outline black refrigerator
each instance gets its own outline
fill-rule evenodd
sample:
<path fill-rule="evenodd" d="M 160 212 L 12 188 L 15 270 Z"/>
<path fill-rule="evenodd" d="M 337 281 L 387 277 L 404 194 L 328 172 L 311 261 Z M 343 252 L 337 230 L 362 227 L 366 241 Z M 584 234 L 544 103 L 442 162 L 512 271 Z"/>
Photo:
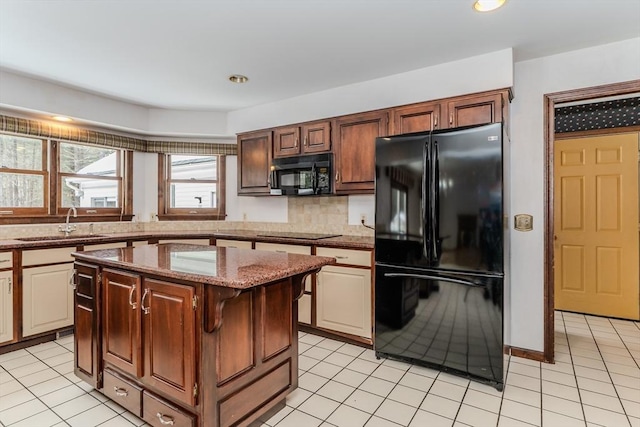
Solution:
<path fill-rule="evenodd" d="M 504 270 L 503 235 L 503 132 L 501 123 L 486 125 L 376 138 L 375 241 L 375 348 L 377 357 L 389 357 L 431 367 L 488 383 L 501 390 L 503 386 L 503 314 Z"/>

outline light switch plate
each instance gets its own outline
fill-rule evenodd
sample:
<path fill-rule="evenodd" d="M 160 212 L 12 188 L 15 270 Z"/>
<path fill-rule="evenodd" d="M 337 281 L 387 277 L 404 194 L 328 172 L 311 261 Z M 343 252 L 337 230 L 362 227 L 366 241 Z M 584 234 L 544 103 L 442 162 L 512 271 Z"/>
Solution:
<path fill-rule="evenodd" d="M 532 231 L 533 227 L 533 219 L 532 215 L 526 214 L 518 214 L 514 216 L 514 226 L 515 230 L 524 232 L 528 231 Z"/>

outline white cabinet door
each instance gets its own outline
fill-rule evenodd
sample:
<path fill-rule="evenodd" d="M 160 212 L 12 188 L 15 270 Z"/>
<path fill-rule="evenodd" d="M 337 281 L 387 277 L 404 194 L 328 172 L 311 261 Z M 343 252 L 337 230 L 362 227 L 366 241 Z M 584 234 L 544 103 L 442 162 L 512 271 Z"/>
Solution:
<path fill-rule="evenodd" d="M 0 273 L 0 343 L 4 343 L 13 339 L 13 294 L 12 271 L 4 271 Z"/>
<path fill-rule="evenodd" d="M 371 338 L 372 334 L 372 317 L 371 270 L 337 266 L 324 266 L 318 274 L 316 308 L 317 312 L 316 323 L 318 327 L 364 337 Z"/>
<path fill-rule="evenodd" d="M 73 288 L 69 285 L 73 269 L 73 263 L 27 268 L 23 268 L 23 336 L 29 336 L 72 325 L 73 321 Z"/>

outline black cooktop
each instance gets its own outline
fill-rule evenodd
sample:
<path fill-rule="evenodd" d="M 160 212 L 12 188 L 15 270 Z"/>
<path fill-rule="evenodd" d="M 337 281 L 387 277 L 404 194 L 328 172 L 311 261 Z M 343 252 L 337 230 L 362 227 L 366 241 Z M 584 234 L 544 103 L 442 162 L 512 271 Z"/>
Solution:
<path fill-rule="evenodd" d="M 270 233 L 257 234 L 258 237 L 268 237 L 289 238 L 294 239 L 317 240 L 324 239 L 334 237 L 338 237 L 342 235 L 338 234 L 330 234 L 310 233 L 288 232 L 268 232 Z"/>

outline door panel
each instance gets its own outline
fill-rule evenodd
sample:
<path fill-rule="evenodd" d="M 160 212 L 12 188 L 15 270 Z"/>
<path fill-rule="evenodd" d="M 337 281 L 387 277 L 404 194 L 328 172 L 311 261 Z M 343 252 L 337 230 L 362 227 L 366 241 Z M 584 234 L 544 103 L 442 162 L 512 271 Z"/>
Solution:
<path fill-rule="evenodd" d="M 556 183 L 554 197 L 555 257 L 554 261 L 555 309 L 639 320 L 638 249 L 638 133 L 622 134 L 555 141 L 554 153 L 555 163 L 554 178 Z"/>

